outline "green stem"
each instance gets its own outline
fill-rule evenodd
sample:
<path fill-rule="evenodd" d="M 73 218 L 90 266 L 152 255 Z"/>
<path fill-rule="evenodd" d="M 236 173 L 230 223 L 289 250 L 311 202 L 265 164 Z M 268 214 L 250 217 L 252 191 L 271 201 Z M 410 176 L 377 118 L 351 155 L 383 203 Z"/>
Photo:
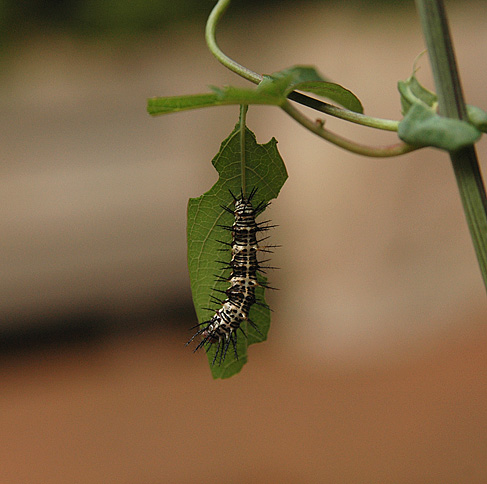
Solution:
<path fill-rule="evenodd" d="M 467 120 L 466 109 L 460 82 L 443 2 L 439 0 L 416 0 L 418 10 L 433 72 L 438 99 L 439 113 L 446 117 L 463 120 Z M 452 162 L 465 214 L 484 282 L 487 289 L 487 199 L 475 149 L 473 145 L 449 154 Z"/>
<path fill-rule="evenodd" d="M 217 25 L 219 21 L 230 4 L 230 0 L 219 0 L 213 9 L 208 18 L 205 31 L 205 36 L 207 45 L 210 51 L 217 59 L 221 63 L 230 70 L 236 73 L 242 77 L 256 84 L 259 84 L 263 78 L 262 76 L 241 65 L 223 53 L 217 43 L 215 33 Z"/>
<path fill-rule="evenodd" d="M 205 33 L 206 42 L 210 51 L 220 63 L 236 74 L 258 85 L 263 80 L 263 76 L 240 64 L 226 55 L 219 47 L 216 41 L 216 28 L 218 23 L 230 4 L 231 0 L 219 0 L 208 17 Z M 301 104 L 326 114 L 361 125 L 389 131 L 397 131 L 399 122 L 398 121 L 379 118 L 368 116 L 334 106 L 298 92 L 294 91 L 288 95 L 288 98 Z"/>
<path fill-rule="evenodd" d="M 304 127 L 311 131 L 322 138 L 348 151 L 365 156 L 374 157 L 392 157 L 407 153 L 417 149 L 416 148 L 401 141 L 401 142 L 388 146 L 380 147 L 374 147 L 354 142 L 324 128 L 321 123 L 313 122 L 288 102 L 282 106 L 282 109 L 296 121 Z"/>
<path fill-rule="evenodd" d="M 246 124 L 246 114 L 248 110 L 248 105 L 241 105 L 240 108 L 239 129 L 240 131 L 240 143 L 241 165 L 241 186 L 242 194 L 245 198 L 246 194 L 246 156 L 245 158 L 246 150 L 245 144 Z"/>
<path fill-rule="evenodd" d="M 288 98 L 301 104 L 326 114 L 357 124 L 378 129 L 397 132 L 399 123 L 399 121 L 368 116 L 329 104 L 300 93 L 293 91 L 288 96 Z"/>

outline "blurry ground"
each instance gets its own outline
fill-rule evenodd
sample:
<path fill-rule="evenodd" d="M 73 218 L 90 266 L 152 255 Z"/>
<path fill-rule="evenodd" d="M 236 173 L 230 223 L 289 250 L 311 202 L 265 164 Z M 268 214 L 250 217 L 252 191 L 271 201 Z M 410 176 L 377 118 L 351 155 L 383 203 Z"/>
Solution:
<path fill-rule="evenodd" d="M 210 161 L 237 120 L 237 108 L 210 109 L 152 119 L 145 113 L 146 97 L 201 92 L 210 84 L 243 83 L 221 68 L 205 49 L 202 24 L 186 24 L 127 42 L 39 32 L 14 45 L 4 62 L 0 91 L 0 295 L 2 362 L 0 368 L 1 482 L 156 484 L 160 482 L 483 482 L 487 444 L 485 295 L 447 156 L 428 149 L 393 160 L 371 160 L 343 153 L 300 129 L 275 108 L 251 108 L 247 121 L 261 143 L 275 135 L 291 176 L 269 214 L 278 227 L 271 236 L 281 246 L 272 259 L 282 270 L 273 272 L 271 281 L 281 290 L 269 296 L 274 310 L 270 342 L 250 349 L 250 363 L 236 379 L 213 383 L 202 355 L 194 356 L 181 346 L 193 321 L 185 259 L 185 217 L 187 199 L 205 192 L 216 179 Z M 235 18 L 222 26 L 220 38 L 225 50 L 258 72 L 270 72 L 299 63 L 312 64 L 359 95 L 370 115 L 399 118 L 396 81 L 408 77 L 423 43 L 412 8 L 372 11 L 331 2 L 320 7 L 302 2 L 259 17 L 257 10 L 244 19 L 245 31 Z M 482 3 L 451 3 L 450 18 L 467 99 L 472 105 L 487 106 L 482 66 L 487 40 Z M 371 144 L 393 142 L 392 136 L 327 120 L 329 127 Z M 424 59 L 419 77 L 431 88 L 430 72 Z M 485 172 L 487 145 L 484 139 L 477 147 Z M 54 345 L 57 338 L 71 344 Z"/>
<path fill-rule="evenodd" d="M 238 377 L 225 381 L 212 381 L 201 355 L 193 357 L 182 347 L 181 338 L 150 332 L 138 336 L 113 338 L 92 347 L 73 347 L 60 351 L 35 352 L 27 357 L 4 361 L 0 373 L 1 482 L 8 484 L 42 483 L 47 484 L 117 484 L 262 483 L 299 484 L 324 483 L 483 483 L 487 474 L 487 415 L 484 404 L 487 398 L 486 333 L 439 345 L 412 364 L 349 372 L 342 369 L 291 362 L 277 345 L 272 343 L 253 349 L 250 362 Z"/>

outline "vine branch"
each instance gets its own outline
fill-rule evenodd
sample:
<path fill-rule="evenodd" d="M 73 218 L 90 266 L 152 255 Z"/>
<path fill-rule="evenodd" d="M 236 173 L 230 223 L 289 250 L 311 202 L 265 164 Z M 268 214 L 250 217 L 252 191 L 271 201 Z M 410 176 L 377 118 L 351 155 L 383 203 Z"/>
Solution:
<path fill-rule="evenodd" d="M 399 122 L 398 121 L 379 118 L 368 116 L 335 106 L 295 91 L 288 94 L 288 98 L 298 103 L 318 111 L 353 123 L 384 130 L 391 131 L 397 131 Z M 263 80 L 263 76 L 240 64 L 226 55 L 219 47 L 216 41 L 216 28 L 218 23 L 230 4 L 231 0 L 219 0 L 211 12 L 206 25 L 205 36 L 208 47 L 210 51 L 220 63 L 236 74 L 258 85 Z"/>
<path fill-rule="evenodd" d="M 431 62 L 438 98 L 439 115 L 455 119 L 467 120 L 466 109 L 444 7 L 442 0 L 416 0 L 418 10 Z M 487 199 L 474 146 L 470 146 L 449 153 L 452 163 L 468 224 L 486 288 L 487 288 Z M 288 102 L 280 107 L 304 127 L 331 143 L 358 154 L 377 157 L 394 156 L 412 151 L 414 147 L 402 142 L 387 147 L 372 147 L 359 144 L 344 138 L 324 128 L 322 123 L 313 121 L 305 116 Z M 355 123 L 371 127 L 393 131 L 397 131 L 399 122 L 370 117 L 331 105 L 298 92 L 294 91 L 287 95 L 289 99 L 323 113 Z M 241 65 L 223 53 L 216 42 L 215 32 L 219 21 L 232 0 L 218 0 L 208 19 L 206 27 L 206 41 L 209 49 L 219 62 L 240 76 L 256 84 L 263 80 L 263 76 Z"/>
<path fill-rule="evenodd" d="M 391 157 L 401 155 L 412 151 L 418 149 L 401 141 L 392 145 L 381 147 L 373 147 L 355 142 L 343 137 L 324 128 L 322 123 L 314 122 L 305 116 L 298 110 L 288 102 L 282 108 L 284 111 L 300 124 L 322 138 L 348 151 L 370 157 Z"/>

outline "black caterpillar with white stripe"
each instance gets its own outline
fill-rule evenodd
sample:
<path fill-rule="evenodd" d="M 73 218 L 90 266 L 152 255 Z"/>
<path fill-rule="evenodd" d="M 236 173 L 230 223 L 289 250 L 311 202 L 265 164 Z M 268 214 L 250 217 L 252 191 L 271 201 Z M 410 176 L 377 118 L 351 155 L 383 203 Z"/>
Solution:
<path fill-rule="evenodd" d="M 258 281 L 256 272 L 262 272 L 265 267 L 261 266 L 257 258 L 258 251 L 270 252 L 269 246 L 260 248 L 259 244 L 263 240 L 257 240 L 257 233 L 267 231 L 272 226 L 266 225 L 268 221 L 257 223 L 255 218 L 264 211 L 269 203 L 261 202 L 254 209 L 252 200 L 256 193 L 254 188 L 247 198 L 242 193 L 238 198 L 232 194 L 235 206 L 234 210 L 224 206 L 221 207 L 236 217 L 233 226 L 220 226 L 232 232 L 232 243 L 219 241 L 230 247 L 232 256 L 230 263 L 219 261 L 232 271 L 228 278 L 216 277 L 231 284 L 226 291 L 219 291 L 226 295 L 226 299 L 222 301 L 212 298 L 222 305 L 209 320 L 202 322 L 193 328 L 199 328 L 187 344 L 191 343 L 196 337 L 201 336 L 201 340 L 194 351 L 204 347 L 208 351 L 214 343 L 217 348 L 212 364 L 218 360 L 218 364 L 222 364 L 231 343 L 236 359 L 238 359 L 237 346 L 237 331 L 239 330 L 247 337 L 240 325 L 245 321 L 260 334 L 262 334 L 257 327 L 249 318 L 250 310 L 253 304 L 266 305 L 256 301 L 255 291 L 256 287 L 261 286 L 268 288 L 267 284 Z"/>

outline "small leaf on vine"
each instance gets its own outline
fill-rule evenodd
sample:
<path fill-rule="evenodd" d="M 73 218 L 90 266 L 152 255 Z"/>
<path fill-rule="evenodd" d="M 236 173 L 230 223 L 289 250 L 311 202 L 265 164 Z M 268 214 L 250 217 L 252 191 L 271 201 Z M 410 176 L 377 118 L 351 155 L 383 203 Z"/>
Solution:
<path fill-rule="evenodd" d="M 482 132 L 487 133 L 487 112 L 480 108 L 475 106 L 466 105 L 467 115 L 470 122 Z"/>
<path fill-rule="evenodd" d="M 398 89 L 401 95 L 401 100 L 402 114 L 405 116 L 413 104 L 420 102 L 431 108 L 436 109 L 437 102 L 437 98 L 436 94 L 423 87 L 418 81 L 416 77 L 413 75 L 405 81 L 398 81 Z"/>
<path fill-rule="evenodd" d="M 398 137 L 410 145 L 421 147 L 430 146 L 450 151 L 454 151 L 474 143 L 480 138 L 481 132 L 474 126 L 468 122 L 440 116 L 434 112 L 428 107 L 421 103 L 412 104 L 403 120 L 399 123 L 398 132 Z"/>
<path fill-rule="evenodd" d="M 481 131 L 486 131 L 487 125 L 487 113 L 479 108 L 467 106 L 467 112 L 470 122 L 441 116 L 437 112 L 437 95 L 420 84 L 416 77 L 414 72 L 407 80 L 398 82 L 398 89 L 400 93 L 402 110 L 404 117 L 398 127 L 398 137 L 407 143 L 419 147 L 431 146 L 449 151 L 454 151 L 474 143 L 481 137 Z"/>
<path fill-rule="evenodd" d="M 312 93 L 335 102 L 347 109 L 354 112 L 363 113 L 363 107 L 358 97 L 349 90 L 338 84 L 329 81 L 325 79 L 311 66 L 295 66 L 284 70 L 276 72 L 269 76 L 266 76 L 261 85 L 271 80 L 274 84 L 278 86 L 285 96 L 288 96 L 293 90 L 297 90 Z"/>

